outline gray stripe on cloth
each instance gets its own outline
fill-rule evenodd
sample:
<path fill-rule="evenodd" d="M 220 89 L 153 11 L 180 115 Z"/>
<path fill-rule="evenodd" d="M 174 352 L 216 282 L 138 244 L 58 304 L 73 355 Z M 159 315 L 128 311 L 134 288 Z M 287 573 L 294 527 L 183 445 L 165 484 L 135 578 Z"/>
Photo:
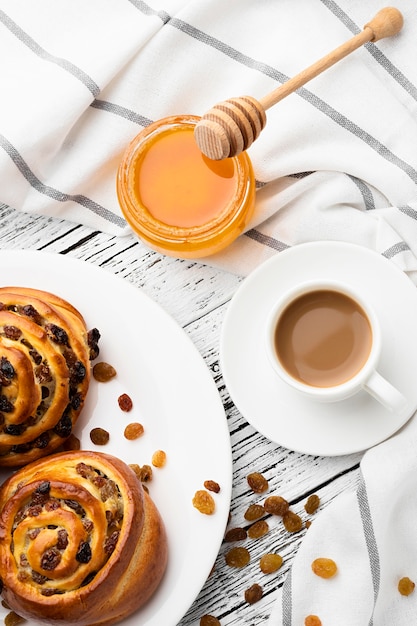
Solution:
<path fill-rule="evenodd" d="M 42 59 L 57 65 L 72 75 L 87 87 L 94 97 L 98 96 L 100 92 L 100 88 L 91 77 L 87 75 L 84 71 L 67 60 L 50 54 L 37 43 L 1 9 L 0 12 L 0 20 L 9 31 L 14 35 L 26 46 L 33 52 Z"/>
<path fill-rule="evenodd" d="M 413 99 L 417 100 L 417 89 L 397 67 L 386 57 L 376 45 L 372 43 L 365 44 L 365 46 L 368 51 L 374 58 L 392 77 L 406 92 L 408 92 Z M 358 33 L 362 30 L 355 23 L 341 8 L 334 0 L 320 0 L 354 35 Z"/>
<path fill-rule="evenodd" d="M 152 123 L 153 121 L 139 114 L 132 110 L 108 101 L 100 100 L 95 99 L 91 104 L 91 107 L 111 113 L 117 115 L 142 126 L 145 127 Z"/>
<path fill-rule="evenodd" d="M 373 195 L 368 185 L 362 180 L 350 174 L 349 177 L 352 181 L 358 188 L 362 196 L 366 211 L 367 210 L 375 210 L 375 204 L 374 200 Z"/>
<path fill-rule="evenodd" d="M 124 219 L 119 216 L 114 214 L 104 207 L 85 196 L 81 194 L 69 194 L 65 193 L 46 185 L 39 180 L 16 149 L 4 136 L 0 134 L 0 145 L 10 157 L 23 176 L 30 184 L 30 185 L 40 193 L 60 202 L 72 201 L 83 206 L 95 214 L 107 221 L 121 228 L 127 227 Z"/>
<path fill-rule="evenodd" d="M 272 237 L 265 235 L 254 229 L 252 229 L 244 233 L 246 236 L 261 244 L 268 246 L 278 251 L 282 251 L 290 247 L 290 246 Z"/>
<path fill-rule="evenodd" d="M 371 574 L 374 596 L 374 608 L 379 593 L 380 585 L 380 561 L 377 544 L 374 532 L 371 513 L 364 479 L 362 476 L 357 491 L 357 499 L 363 527 L 364 536 L 368 552 Z M 369 622 L 369 626 L 373 626 L 373 618 L 372 616 Z"/>
<path fill-rule="evenodd" d="M 127 0 L 133 5 L 141 12 L 146 15 L 151 15 L 159 17 L 164 24 L 171 20 L 171 16 L 167 12 L 154 9 L 148 5 L 142 0 Z"/>
<path fill-rule="evenodd" d="M 292 570 L 290 569 L 284 582 L 282 590 L 282 626 L 292 626 Z"/>
<path fill-rule="evenodd" d="M 403 205 L 405 206 L 400 206 L 398 207 L 400 211 L 409 217 L 415 220 L 417 220 L 417 210 L 407 205 Z"/>
<path fill-rule="evenodd" d="M 409 245 L 406 242 L 402 241 L 395 244 L 383 252 L 382 255 L 383 256 L 389 259 L 393 258 L 395 256 L 400 253 L 405 251 L 409 251 L 410 249 Z"/>

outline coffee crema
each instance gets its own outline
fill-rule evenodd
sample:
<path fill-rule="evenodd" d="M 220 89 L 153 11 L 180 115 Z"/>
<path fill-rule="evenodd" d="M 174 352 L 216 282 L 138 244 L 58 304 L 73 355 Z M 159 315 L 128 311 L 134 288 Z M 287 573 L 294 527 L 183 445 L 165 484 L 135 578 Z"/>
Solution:
<path fill-rule="evenodd" d="M 346 294 L 330 289 L 317 289 L 295 298 L 284 310 L 281 314 L 275 330 L 275 348 L 279 361 L 288 374 L 300 382 L 315 387 L 331 387 L 342 384 L 355 376 L 366 362 L 372 348 L 372 329 L 366 313 L 358 303 Z"/>

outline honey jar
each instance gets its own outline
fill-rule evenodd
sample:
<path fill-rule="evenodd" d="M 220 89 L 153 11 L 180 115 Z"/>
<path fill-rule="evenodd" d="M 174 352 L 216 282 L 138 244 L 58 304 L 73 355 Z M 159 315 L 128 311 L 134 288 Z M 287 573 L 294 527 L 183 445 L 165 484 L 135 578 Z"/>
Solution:
<path fill-rule="evenodd" d="M 165 118 L 151 124 L 135 137 L 127 148 L 120 164 L 117 176 L 117 193 L 121 209 L 133 232 L 151 248 L 167 255 L 182 258 L 196 258 L 211 255 L 225 248 L 241 234 L 252 215 L 255 202 L 255 182 L 251 162 L 246 153 L 219 161 L 212 161 L 202 154 L 194 140 L 194 128 L 200 118 L 196 116 L 184 115 Z"/>

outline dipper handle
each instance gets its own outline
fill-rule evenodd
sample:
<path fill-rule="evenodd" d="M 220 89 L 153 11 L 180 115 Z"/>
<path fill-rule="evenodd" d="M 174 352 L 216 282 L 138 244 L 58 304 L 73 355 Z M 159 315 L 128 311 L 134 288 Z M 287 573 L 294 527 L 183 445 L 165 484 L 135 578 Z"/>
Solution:
<path fill-rule="evenodd" d="M 245 96 L 238 98 L 232 98 L 216 105 L 202 117 L 195 127 L 194 133 L 196 142 L 203 154 L 213 160 L 219 160 L 237 155 L 248 148 L 259 135 L 266 123 L 266 110 L 286 97 L 364 44 L 370 42 L 374 42 L 386 37 L 390 37 L 399 33 L 403 25 L 403 16 L 397 8 L 387 7 L 380 10 L 371 21 L 366 24 L 361 32 L 259 100 L 249 96 Z"/>
<path fill-rule="evenodd" d="M 282 85 L 259 100 L 265 111 L 266 110 L 314 78 L 363 45 L 369 42 L 375 42 L 383 38 L 394 36 L 400 31 L 403 25 L 403 16 L 396 8 L 390 7 L 386 7 L 378 12 L 372 20 L 366 24 L 361 32 L 286 82 Z"/>

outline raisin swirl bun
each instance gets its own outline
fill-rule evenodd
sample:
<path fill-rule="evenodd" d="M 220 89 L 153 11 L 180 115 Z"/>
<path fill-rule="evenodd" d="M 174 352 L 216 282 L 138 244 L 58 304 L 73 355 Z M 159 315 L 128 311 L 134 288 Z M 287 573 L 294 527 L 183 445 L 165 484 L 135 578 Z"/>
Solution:
<path fill-rule="evenodd" d="M 19 466 L 49 454 L 57 449 L 70 434 L 83 406 L 90 380 L 91 360 L 98 355 L 99 332 L 95 329 L 88 332 L 82 315 L 69 303 L 57 296 L 43 291 L 20 287 L 1 287 L 0 292 L 0 466 Z"/>
<path fill-rule="evenodd" d="M 22 617 L 50 624 L 107 625 L 120 621 L 141 607 L 155 591 L 165 571 L 167 560 L 167 541 L 163 522 L 155 505 L 130 467 L 120 460 L 107 454 L 88 451 L 71 451 L 51 455 L 22 468 L 6 481 L 0 491 L 0 574 L 3 585 L 2 595 L 9 607 Z"/>

